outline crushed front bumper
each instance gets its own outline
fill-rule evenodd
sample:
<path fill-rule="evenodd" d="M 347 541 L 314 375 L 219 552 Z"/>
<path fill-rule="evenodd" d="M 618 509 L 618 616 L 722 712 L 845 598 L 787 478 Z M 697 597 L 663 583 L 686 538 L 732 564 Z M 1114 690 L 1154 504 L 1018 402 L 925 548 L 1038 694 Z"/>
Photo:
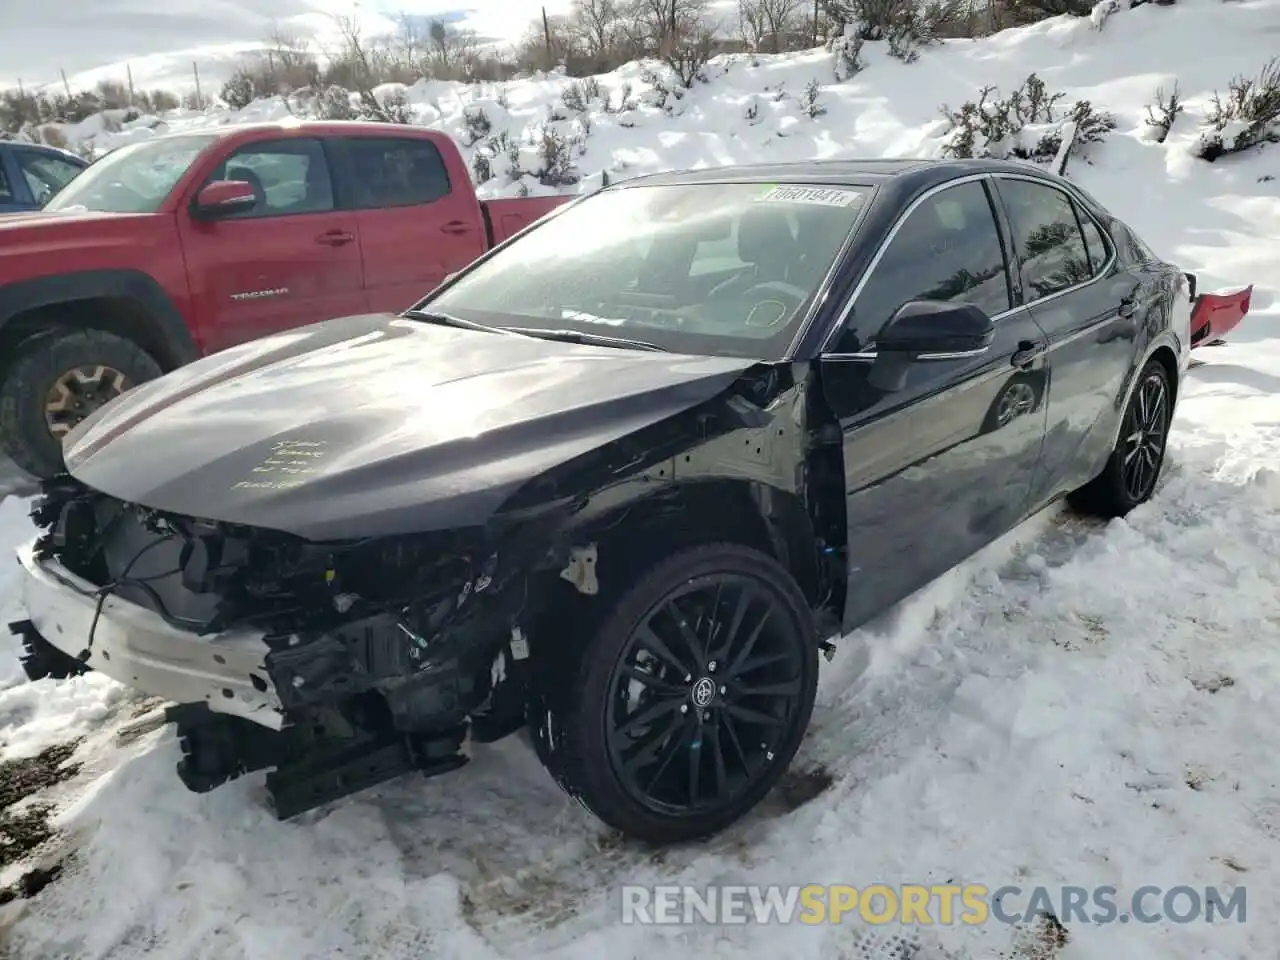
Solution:
<path fill-rule="evenodd" d="M 229 631 L 204 637 L 175 627 L 155 612 L 110 594 L 99 607 L 100 590 L 50 557 L 36 558 L 33 540 L 16 551 L 23 570 L 22 587 L 28 619 L 40 638 L 68 657 L 77 658 L 87 646 L 91 652 L 85 663 L 90 668 L 139 691 L 180 704 L 204 703 L 211 711 L 236 716 L 277 731 L 284 725 L 284 713 L 264 663 L 269 650 L 261 631 Z"/>

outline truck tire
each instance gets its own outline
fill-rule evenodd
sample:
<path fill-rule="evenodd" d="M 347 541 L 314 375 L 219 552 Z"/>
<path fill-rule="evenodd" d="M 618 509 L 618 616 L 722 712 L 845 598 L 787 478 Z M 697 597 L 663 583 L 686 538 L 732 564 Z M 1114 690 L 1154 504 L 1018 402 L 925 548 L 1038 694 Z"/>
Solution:
<path fill-rule="evenodd" d="M 109 332 L 91 329 L 54 330 L 39 334 L 22 343 L 0 382 L 0 452 L 11 458 L 17 466 L 41 479 L 63 472 L 62 439 L 72 427 L 102 405 L 137 384 L 159 377 L 163 372 L 158 362 L 133 341 Z"/>

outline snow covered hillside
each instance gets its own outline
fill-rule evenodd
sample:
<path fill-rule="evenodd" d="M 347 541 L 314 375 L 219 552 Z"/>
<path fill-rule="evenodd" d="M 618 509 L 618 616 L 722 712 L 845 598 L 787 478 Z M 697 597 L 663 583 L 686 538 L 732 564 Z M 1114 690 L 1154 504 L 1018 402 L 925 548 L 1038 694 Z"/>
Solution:
<path fill-rule="evenodd" d="M 155 707 L 101 678 L 23 683 L 7 637 L 0 641 L 0 758 L 17 762 L 77 738 L 74 775 L 59 782 L 48 756 L 35 765 L 51 785 L 33 801 L 53 804 L 58 831 L 33 860 L 0 859 L 0 886 L 37 866 L 63 864 L 37 894 L 0 905 L 0 955 L 47 960 L 254 958 L 672 958 L 690 956 L 843 960 L 1163 960 L 1275 956 L 1280 922 L 1269 908 L 1280 886 L 1280 710 L 1280 433 L 1280 143 L 1207 162 L 1193 155 L 1212 97 L 1238 75 L 1254 75 L 1280 47 L 1280 0 L 1185 0 L 1116 12 L 1099 29 L 1087 18 L 1057 18 L 987 38 L 925 48 L 913 64 L 890 58 L 879 42 L 863 45 L 864 70 L 837 84 L 833 52 L 716 60 L 682 97 L 661 94 L 638 64 L 580 86 L 582 105 L 554 75 L 497 88 L 423 82 L 406 91 L 414 119 L 450 131 L 488 163 L 484 194 L 587 189 L 612 178 L 671 168 L 771 159 L 941 154 L 950 135 L 940 104 L 957 109 L 989 85 L 1005 96 L 1035 72 L 1049 89 L 1113 114 L 1116 129 L 1073 160 L 1069 174 L 1136 228 L 1159 253 L 1198 273 L 1203 290 L 1256 282 L 1251 314 L 1228 346 L 1205 349 L 1181 396 L 1164 482 L 1154 501 L 1109 526 L 1050 510 L 842 643 L 823 677 L 813 727 L 787 784 L 746 822 L 705 846 L 653 854 L 618 841 L 557 790 L 519 739 L 476 749 L 462 772 L 424 782 L 409 777 L 282 825 L 265 812 L 259 774 L 200 797 L 184 791 L 172 772 L 180 752 L 169 731 L 154 729 Z M 1035 886 L 1247 886 L 1246 922 L 1067 925 L 1065 935 L 992 923 L 888 930 L 851 920 L 840 926 L 639 927 L 619 924 L 619 883 L 940 883 Z M 278 98 L 235 112 L 179 113 L 117 125 L 93 119 L 66 132 L 103 148 L 155 132 L 288 116 Z M 1161 143 L 1147 123 L 1146 106 L 1176 83 L 1185 108 Z M 0 551 L 30 535 L 25 503 L 0 500 Z M 21 616 L 11 564 L 0 563 L 0 624 Z M 558 175 L 539 164 L 547 129 L 574 145 Z M 33 823 L 12 806 L 0 814 L 0 852 Z"/>

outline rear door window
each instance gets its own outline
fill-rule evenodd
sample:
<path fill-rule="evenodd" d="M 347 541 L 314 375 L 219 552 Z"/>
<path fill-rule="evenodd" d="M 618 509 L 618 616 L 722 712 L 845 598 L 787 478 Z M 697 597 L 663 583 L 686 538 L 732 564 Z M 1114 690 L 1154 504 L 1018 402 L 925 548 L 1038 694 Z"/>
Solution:
<path fill-rule="evenodd" d="M 451 191 L 451 183 L 445 162 L 438 148 L 428 140 L 413 138 L 370 138 L 356 137 L 336 141 L 346 161 L 352 204 L 359 209 L 379 209 L 428 204 L 448 196 Z"/>
<path fill-rule="evenodd" d="M 1051 186 L 1020 179 L 1000 178 L 999 191 L 1008 211 L 1015 248 L 1022 275 L 1026 302 L 1034 302 L 1090 280 L 1102 264 L 1092 262 L 1075 206 L 1066 193 Z"/>

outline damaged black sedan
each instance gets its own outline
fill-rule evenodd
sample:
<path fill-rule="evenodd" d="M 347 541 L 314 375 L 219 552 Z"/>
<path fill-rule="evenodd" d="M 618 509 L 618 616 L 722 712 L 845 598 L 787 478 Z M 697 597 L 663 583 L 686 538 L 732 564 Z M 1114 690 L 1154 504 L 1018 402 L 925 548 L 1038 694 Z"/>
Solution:
<path fill-rule="evenodd" d="M 883 161 L 738 168 L 644 177 L 568 205 L 479 260 L 403 315 L 340 318 L 233 347 L 130 391 L 81 424 L 66 442 L 67 475 L 48 481 L 32 512 L 40 535 L 20 551 L 28 619 L 16 624 L 31 678 L 96 671 L 166 700 L 182 746 L 181 780 L 199 792 L 261 769 L 278 816 L 289 817 L 409 770 L 437 774 L 464 764 L 469 746 L 528 729 L 539 756 L 566 791 L 625 834 L 662 843 L 706 836 L 736 821 L 762 799 L 795 755 L 811 718 L 820 656 L 847 634 L 1064 494 L 1101 513 L 1122 514 L 1152 496 L 1189 347 L 1189 277 L 1153 257 L 1128 228 L 1072 183 L 1027 165 L 984 161 L 936 163 Z"/>

